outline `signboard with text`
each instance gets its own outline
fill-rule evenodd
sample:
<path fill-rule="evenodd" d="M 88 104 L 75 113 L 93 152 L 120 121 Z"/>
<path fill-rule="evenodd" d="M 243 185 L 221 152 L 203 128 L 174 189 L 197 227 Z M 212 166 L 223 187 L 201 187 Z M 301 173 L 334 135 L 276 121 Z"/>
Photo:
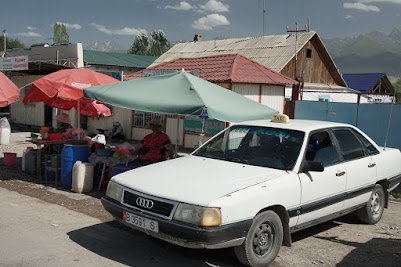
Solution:
<path fill-rule="evenodd" d="M 175 70 L 148 70 L 144 69 L 143 71 L 142 69 L 142 77 L 146 77 L 159 76 L 174 73 L 179 71 Z"/>
<path fill-rule="evenodd" d="M 28 70 L 28 56 L 17 56 L 15 57 L 1 57 L 0 60 L 0 71 L 11 71 Z"/>

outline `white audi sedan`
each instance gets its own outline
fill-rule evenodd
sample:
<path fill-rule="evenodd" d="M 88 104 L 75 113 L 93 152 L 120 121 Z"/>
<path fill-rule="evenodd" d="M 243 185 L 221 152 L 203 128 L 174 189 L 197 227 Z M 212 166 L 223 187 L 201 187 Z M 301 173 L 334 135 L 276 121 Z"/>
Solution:
<path fill-rule="evenodd" d="M 353 212 L 365 223 L 374 224 L 379 221 L 388 202 L 388 193 L 401 182 L 401 152 L 397 149 L 380 147 L 358 128 L 347 124 L 320 121 L 290 120 L 284 115 L 275 115 L 272 120 L 247 122 L 232 125 L 215 136 L 188 156 L 155 164 L 125 172 L 113 177 L 109 183 L 106 195 L 102 200 L 104 207 L 117 219 L 127 225 L 153 236 L 178 245 L 190 248 L 207 248 L 211 249 L 233 247 L 240 262 L 248 266 L 268 266 L 276 257 L 282 245 L 291 246 L 291 233 L 332 219 Z"/>

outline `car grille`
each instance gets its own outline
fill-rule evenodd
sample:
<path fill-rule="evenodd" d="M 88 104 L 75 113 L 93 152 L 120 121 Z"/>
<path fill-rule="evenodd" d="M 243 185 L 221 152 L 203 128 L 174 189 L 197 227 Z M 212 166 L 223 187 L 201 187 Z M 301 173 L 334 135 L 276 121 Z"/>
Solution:
<path fill-rule="evenodd" d="M 123 202 L 123 203 L 141 210 L 144 211 L 170 218 L 173 216 L 172 212 L 175 206 L 173 203 L 169 203 L 164 201 L 163 200 L 148 196 L 128 191 L 124 191 Z M 152 201 L 153 203 L 152 207 L 148 208 L 141 206 L 137 204 L 137 198 L 139 198 Z"/>

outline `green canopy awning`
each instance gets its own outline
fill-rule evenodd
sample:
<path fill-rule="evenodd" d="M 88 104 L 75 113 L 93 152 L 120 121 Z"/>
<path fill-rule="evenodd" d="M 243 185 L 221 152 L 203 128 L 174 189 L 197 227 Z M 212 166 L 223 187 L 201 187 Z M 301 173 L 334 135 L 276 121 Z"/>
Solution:
<path fill-rule="evenodd" d="M 208 116 L 221 121 L 234 122 L 238 122 L 250 120 L 269 119 L 275 114 L 280 112 L 260 104 L 234 92 L 182 71 L 171 74 L 159 76 L 148 77 L 111 84 L 92 87 L 84 89 L 84 93 L 85 97 L 96 100 L 115 106 L 136 110 L 168 114 L 191 115 L 200 116 L 206 111 Z"/>

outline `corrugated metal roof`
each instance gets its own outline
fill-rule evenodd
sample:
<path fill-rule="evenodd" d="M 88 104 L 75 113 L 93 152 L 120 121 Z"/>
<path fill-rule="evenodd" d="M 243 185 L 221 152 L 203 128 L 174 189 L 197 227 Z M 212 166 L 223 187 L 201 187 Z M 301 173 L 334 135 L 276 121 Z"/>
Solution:
<path fill-rule="evenodd" d="M 240 54 L 276 71 L 281 71 L 294 56 L 296 51 L 299 51 L 317 32 L 304 32 L 297 35 L 291 34 L 241 38 L 237 38 L 221 40 L 202 41 L 179 43 L 175 45 L 169 50 L 158 58 L 151 66 L 170 61 L 179 58 L 197 58 L 206 56 L 210 56 L 218 54 Z"/>
<path fill-rule="evenodd" d="M 121 67 L 136 68 L 144 69 L 153 63 L 157 58 L 153 56 L 144 56 L 124 53 L 110 52 L 106 52 L 91 50 L 84 50 L 83 52 L 84 60 L 85 64 L 94 65 L 117 66 Z"/>
<path fill-rule="evenodd" d="M 183 69 L 187 71 L 199 70 L 199 77 L 210 82 L 228 82 L 245 83 L 262 84 L 285 85 L 296 84 L 296 81 L 270 69 L 239 54 L 229 54 L 225 55 L 220 55 L 196 58 L 180 58 L 148 68 L 146 70 L 179 70 Z M 126 80 L 137 78 L 143 76 L 141 71 L 125 77 Z"/>
<path fill-rule="evenodd" d="M 370 93 L 376 86 L 385 75 L 384 73 L 359 73 L 357 74 L 343 74 L 343 77 L 349 87 L 362 93 Z"/>

